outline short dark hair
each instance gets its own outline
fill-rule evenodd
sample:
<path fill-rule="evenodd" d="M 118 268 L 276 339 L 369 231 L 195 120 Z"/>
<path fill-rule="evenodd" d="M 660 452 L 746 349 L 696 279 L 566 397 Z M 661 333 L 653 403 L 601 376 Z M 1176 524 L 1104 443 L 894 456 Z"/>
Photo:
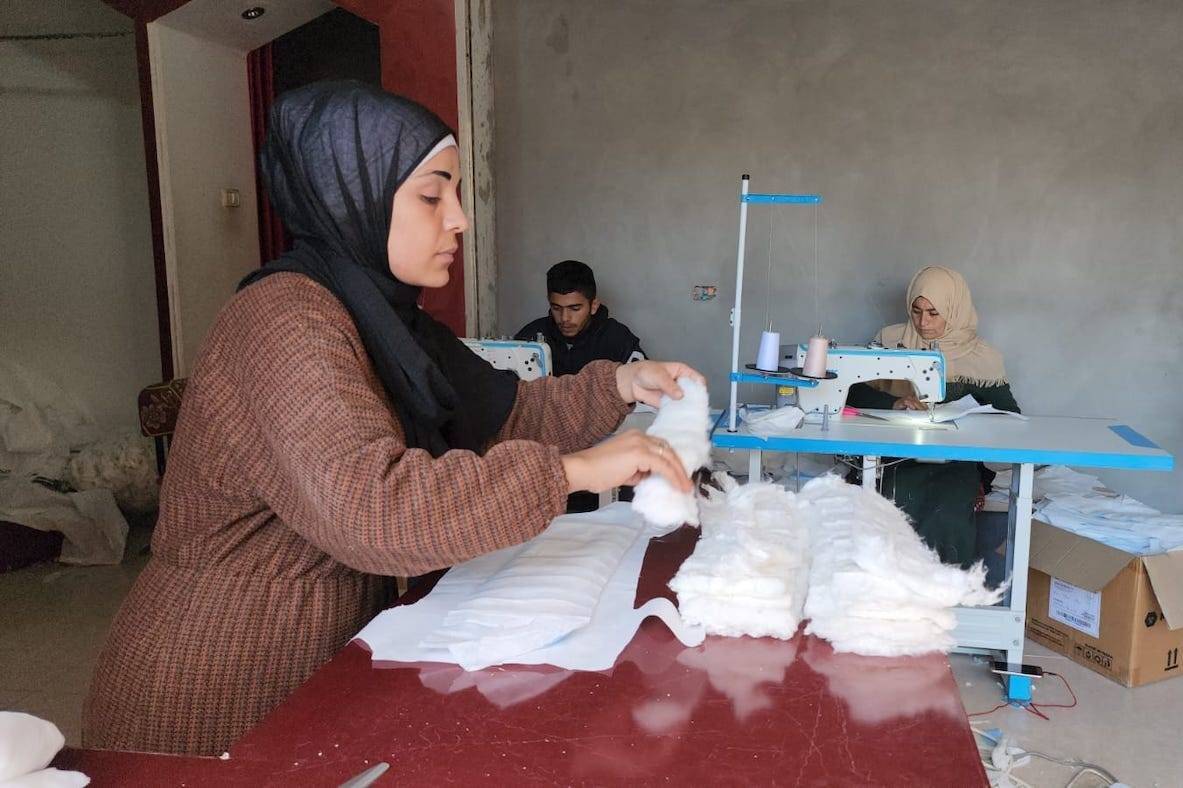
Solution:
<path fill-rule="evenodd" d="M 578 292 L 586 297 L 589 301 L 595 300 L 597 291 L 595 278 L 592 269 L 585 263 L 575 260 L 565 260 L 551 267 L 547 273 L 547 293 L 568 294 L 574 292 Z"/>

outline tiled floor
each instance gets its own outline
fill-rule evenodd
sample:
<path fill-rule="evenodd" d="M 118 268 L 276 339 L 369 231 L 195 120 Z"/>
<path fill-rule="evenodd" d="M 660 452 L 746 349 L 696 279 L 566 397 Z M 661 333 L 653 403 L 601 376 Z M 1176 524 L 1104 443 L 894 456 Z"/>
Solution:
<path fill-rule="evenodd" d="M 79 743 L 81 706 L 107 626 L 146 558 L 139 553 L 149 536 L 145 529 L 132 529 L 127 559 L 122 566 L 81 568 L 48 563 L 0 576 L 0 708 L 27 711 L 58 723 L 70 744 Z M 1065 759 L 1077 758 L 1097 763 L 1134 788 L 1183 787 L 1183 758 L 1180 754 L 1178 724 L 1183 712 L 1183 679 L 1129 690 L 1036 645 L 1029 645 L 1027 661 L 1066 676 L 1080 700 L 1076 709 L 1048 709 L 1049 722 L 1021 709 L 1006 708 L 973 720 L 983 728 L 999 727 L 1022 747 Z M 988 710 L 1001 701 L 1001 692 L 985 661 L 957 654 L 950 658 L 968 712 Z M 1076 771 L 1072 768 L 1036 760 L 1014 773 L 1031 786 L 1065 786 Z M 1036 684 L 1036 698 L 1052 704 L 1068 698 L 1059 680 L 1048 676 Z M 1082 776 L 1073 788 L 1091 788 L 1105 783 Z M 908 742 L 899 742 L 901 757 L 906 757 Z"/>
<path fill-rule="evenodd" d="M 128 589 L 148 559 L 140 550 L 150 539 L 150 529 L 135 526 L 129 534 L 127 559 L 119 566 L 73 567 L 50 562 L 0 575 L 0 709 L 25 711 L 55 722 L 71 744 L 79 743 L 81 709 L 93 669 L 110 623 Z"/>
<path fill-rule="evenodd" d="M 1028 641 L 1024 661 L 1065 676 L 1077 696 L 1078 705 L 1070 709 L 1046 709 L 1047 721 L 1023 709 L 1007 707 L 987 715 L 973 717 L 976 728 L 1000 728 L 1022 748 L 1061 758 L 1087 761 L 1102 766 L 1122 782 L 1136 788 L 1177 788 L 1183 784 L 1183 751 L 1180 747 L 1179 721 L 1183 715 L 1183 680 L 1170 680 L 1133 689 L 1123 687 L 1039 645 Z M 967 713 L 986 711 L 1002 701 L 1001 690 L 987 663 L 980 658 L 954 654 L 950 658 Z M 1033 786 L 1065 786 L 1077 770 L 1033 758 L 1030 765 L 1016 769 L 1013 774 Z M 1072 702 L 1060 679 L 1047 675 L 1034 684 L 1033 696 L 1036 703 L 1058 704 Z M 1107 783 L 1080 778 L 1073 788 L 1086 788 Z"/>

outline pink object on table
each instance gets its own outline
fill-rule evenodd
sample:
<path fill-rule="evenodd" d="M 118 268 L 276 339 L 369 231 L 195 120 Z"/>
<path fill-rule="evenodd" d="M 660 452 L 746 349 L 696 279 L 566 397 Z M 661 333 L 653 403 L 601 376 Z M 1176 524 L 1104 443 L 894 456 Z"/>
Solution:
<path fill-rule="evenodd" d="M 854 416 L 861 415 L 861 411 L 856 408 L 849 406 L 844 406 L 842 413 L 843 416 Z"/>

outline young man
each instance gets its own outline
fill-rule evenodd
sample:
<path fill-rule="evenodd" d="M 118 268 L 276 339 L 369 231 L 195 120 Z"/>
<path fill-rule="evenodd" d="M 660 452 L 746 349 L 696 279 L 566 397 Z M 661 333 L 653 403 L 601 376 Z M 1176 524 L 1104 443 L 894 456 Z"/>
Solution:
<path fill-rule="evenodd" d="M 519 340 L 536 340 L 540 334 L 551 348 L 554 375 L 576 374 L 589 362 L 600 359 L 627 362 L 645 358 L 638 339 L 625 325 L 610 317 L 608 308 L 598 301 L 594 274 L 590 266 L 575 260 L 566 260 L 551 267 L 546 276 L 550 314 L 525 325 L 514 337 Z"/>

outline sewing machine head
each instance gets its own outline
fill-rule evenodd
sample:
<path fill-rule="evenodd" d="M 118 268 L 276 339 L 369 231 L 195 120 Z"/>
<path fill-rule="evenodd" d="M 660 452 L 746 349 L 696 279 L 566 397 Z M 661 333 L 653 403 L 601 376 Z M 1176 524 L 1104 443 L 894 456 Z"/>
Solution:
<path fill-rule="evenodd" d="M 845 406 L 851 384 L 876 380 L 907 380 L 913 384 L 918 399 L 931 406 L 939 403 L 945 399 L 945 365 L 943 355 L 938 351 L 886 348 L 872 344 L 863 346 L 832 346 L 828 353 L 827 368 L 838 376 L 833 379 L 818 381 L 819 386 L 812 388 L 798 388 L 799 407 L 807 413 L 838 415 Z M 803 363 L 807 345 L 797 346 L 797 359 Z"/>
<path fill-rule="evenodd" d="M 497 340 L 486 339 L 462 338 L 462 342 L 470 348 L 474 353 L 487 361 L 496 369 L 515 371 L 520 379 L 529 381 L 552 374 L 552 363 L 550 347 L 542 341 Z"/>

